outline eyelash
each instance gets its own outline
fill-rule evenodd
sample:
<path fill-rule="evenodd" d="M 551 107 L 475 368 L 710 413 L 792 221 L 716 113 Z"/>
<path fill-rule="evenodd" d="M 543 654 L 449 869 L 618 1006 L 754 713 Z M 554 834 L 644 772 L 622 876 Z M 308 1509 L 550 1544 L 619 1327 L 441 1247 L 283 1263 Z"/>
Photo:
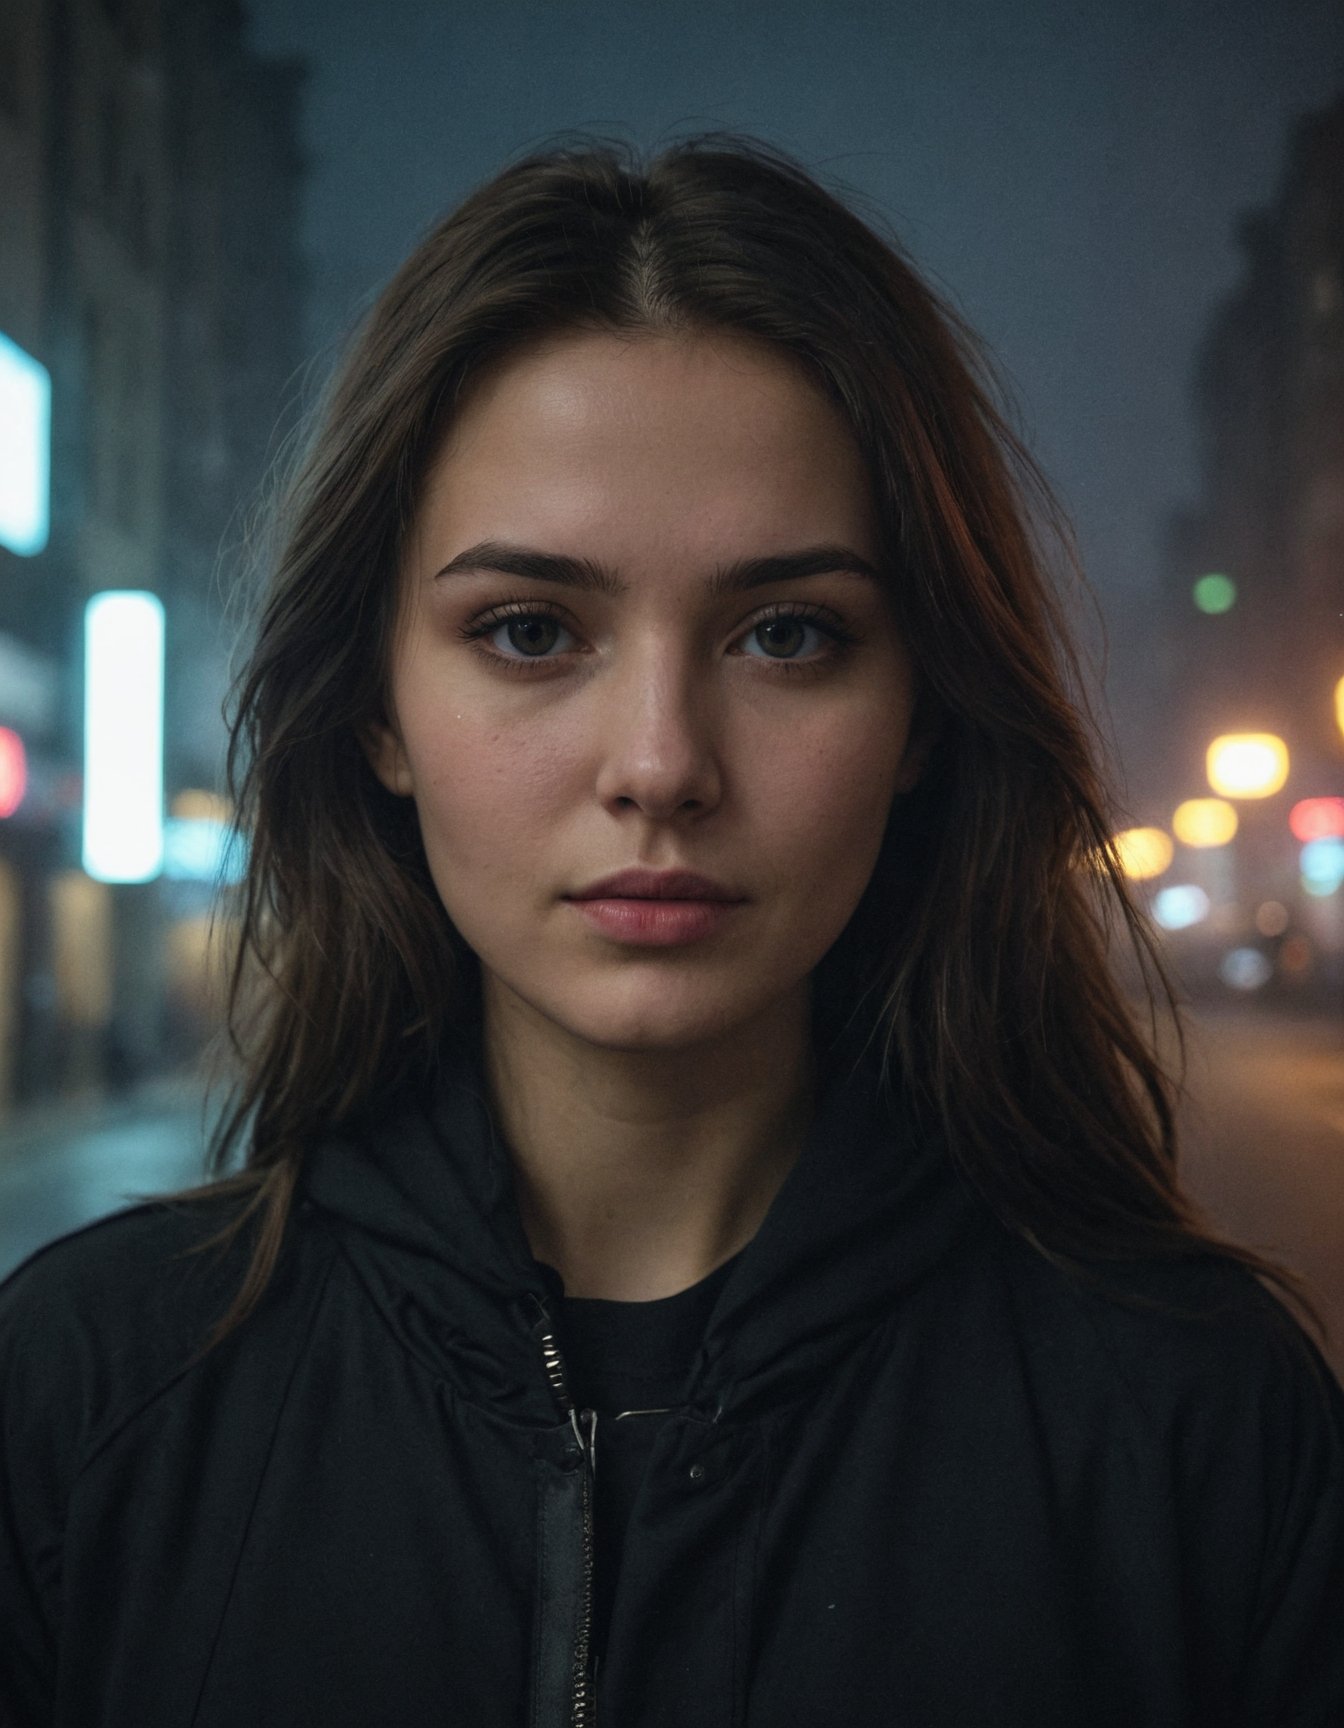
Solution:
<path fill-rule="evenodd" d="M 554 665 L 558 657 L 505 655 L 485 644 L 485 639 L 506 623 L 517 618 L 546 617 L 564 625 L 562 608 L 543 600 L 510 599 L 499 603 L 458 630 L 459 638 L 472 644 L 492 665 L 527 677 L 536 668 Z M 758 656 L 750 657 L 788 674 L 816 673 L 833 663 L 860 640 L 829 609 L 806 603 L 773 605 L 756 617 L 742 634 L 747 635 L 764 624 L 777 620 L 797 620 L 812 625 L 831 641 L 824 653 L 801 661 Z"/>

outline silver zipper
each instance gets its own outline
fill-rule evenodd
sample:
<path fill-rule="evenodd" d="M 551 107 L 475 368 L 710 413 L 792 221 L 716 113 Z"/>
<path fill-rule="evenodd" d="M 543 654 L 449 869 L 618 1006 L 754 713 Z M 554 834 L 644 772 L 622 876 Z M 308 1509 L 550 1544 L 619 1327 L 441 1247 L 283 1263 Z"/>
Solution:
<path fill-rule="evenodd" d="M 580 1608 L 573 1663 L 572 1728 L 593 1728 L 596 1720 L 595 1666 L 591 1651 L 594 1601 L 595 1540 L 594 1493 L 596 1466 L 597 1413 L 589 1409 L 576 1416 L 571 1405 L 570 1415 L 583 1456 L 582 1501 L 582 1579 Z"/>
<path fill-rule="evenodd" d="M 581 1578 L 579 1610 L 571 1668 L 571 1728 L 596 1728 L 596 1696 L 592 1641 L 594 1605 L 595 1535 L 594 1498 L 596 1455 L 597 1413 L 588 1408 L 579 1413 L 571 1397 L 565 1363 L 547 1316 L 539 1337 L 547 1379 L 562 1414 L 567 1415 L 581 1454 Z"/>

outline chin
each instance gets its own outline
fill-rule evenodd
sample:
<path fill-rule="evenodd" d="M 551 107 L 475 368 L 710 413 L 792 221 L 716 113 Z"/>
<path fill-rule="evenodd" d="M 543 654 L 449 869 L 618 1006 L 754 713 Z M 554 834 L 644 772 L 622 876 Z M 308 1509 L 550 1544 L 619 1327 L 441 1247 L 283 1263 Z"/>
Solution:
<path fill-rule="evenodd" d="M 671 1011 L 665 1005 L 650 1004 L 645 1010 L 577 1013 L 554 1012 L 550 1017 L 576 1040 L 613 1052 L 650 1054 L 692 1049 L 727 1038 L 744 1022 L 740 1015 L 687 1010 L 681 1012 Z"/>
<path fill-rule="evenodd" d="M 504 981 L 506 992 L 525 1005 L 528 1016 L 539 1015 L 576 1040 L 607 1051 L 635 1053 L 675 1052 L 729 1038 L 760 1016 L 777 994 L 759 995 L 738 990 L 715 990 L 710 980 L 677 979 L 655 974 L 641 978 L 594 980 L 588 989 L 557 992 Z"/>

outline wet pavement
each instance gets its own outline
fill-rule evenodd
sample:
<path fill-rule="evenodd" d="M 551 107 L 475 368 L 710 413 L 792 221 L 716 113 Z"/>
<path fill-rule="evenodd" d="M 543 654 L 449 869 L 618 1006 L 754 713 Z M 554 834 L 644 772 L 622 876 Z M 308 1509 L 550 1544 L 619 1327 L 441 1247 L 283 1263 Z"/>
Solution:
<path fill-rule="evenodd" d="M 1344 1381 L 1344 1018 L 1269 1016 L 1247 1009 L 1202 1010 L 1192 1026 L 1188 1075 L 1189 1095 L 1182 1116 L 1184 1143 L 1182 1166 L 1187 1187 L 1226 1234 L 1281 1261 L 1309 1282 L 1333 1332 L 1326 1353 L 1337 1375 Z"/>
<path fill-rule="evenodd" d="M 6 1275 L 39 1247 L 140 1197 L 191 1184 L 203 1179 L 206 1134 L 203 1089 L 190 1079 L 158 1081 L 115 1103 L 92 1098 L 27 1112 L 0 1130 L 0 1278 Z"/>

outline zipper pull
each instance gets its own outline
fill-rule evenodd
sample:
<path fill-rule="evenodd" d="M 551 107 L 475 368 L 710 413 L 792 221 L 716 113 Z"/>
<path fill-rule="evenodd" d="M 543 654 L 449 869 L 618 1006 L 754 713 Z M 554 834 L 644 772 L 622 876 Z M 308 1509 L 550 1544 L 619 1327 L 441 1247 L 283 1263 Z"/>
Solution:
<path fill-rule="evenodd" d="M 571 1405 L 569 1415 L 576 1440 L 587 1463 L 590 1472 L 595 1478 L 596 1470 L 597 1412 L 587 1408 L 577 1413 Z"/>
<path fill-rule="evenodd" d="M 549 1313 L 538 1299 L 539 1320 L 533 1328 L 533 1337 L 540 1349 L 547 1379 L 561 1413 L 568 1419 L 579 1450 L 582 1471 L 580 1513 L 580 1577 L 576 1627 L 570 1667 L 569 1728 L 596 1728 L 596 1659 L 592 1648 L 595 1547 L 594 1509 L 597 1415 L 592 1409 L 577 1410 L 571 1397 L 566 1369 Z"/>
<path fill-rule="evenodd" d="M 571 1395 L 566 1368 L 549 1313 L 538 1303 L 542 1316 L 533 1329 L 533 1335 L 540 1347 L 547 1379 L 560 1411 L 568 1417 L 582 1456 L 592 1474 L 596 1472 L 597 1413 L 591 1409 L 577 1410 Z"/>

